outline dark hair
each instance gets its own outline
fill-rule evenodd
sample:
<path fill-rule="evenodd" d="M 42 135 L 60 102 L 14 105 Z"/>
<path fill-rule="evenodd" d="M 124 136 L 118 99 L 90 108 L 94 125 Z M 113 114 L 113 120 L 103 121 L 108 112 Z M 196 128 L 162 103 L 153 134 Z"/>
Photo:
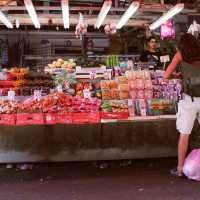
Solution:
<path fill-rule="evenodd" d="M 156 40 L 156 37 L 154 36 L 149 36 L 151 37 L 147 38 L 146 42 L 147 41 L 148 44 L 152 39 L 154 39 Z"/>
<path fill-rule="evenodd" d="M 192 63 L 196 61 L 200 61 L 200 45 L 197 39 L 192 35 L 187 33 L 182 36 L 178 44 L 178 48 L 181 54 L 184 61 L 190 63 Z"/>

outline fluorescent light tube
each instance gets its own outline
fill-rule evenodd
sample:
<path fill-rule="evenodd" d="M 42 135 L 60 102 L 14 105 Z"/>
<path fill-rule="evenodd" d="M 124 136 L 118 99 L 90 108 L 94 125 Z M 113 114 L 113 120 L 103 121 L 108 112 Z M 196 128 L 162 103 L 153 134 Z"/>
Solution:
<path fill-rule="evenodd" d="M 12 30 L 13 26 L 13 25 L 1 10 L 0 13 L 0 20 L 7 28 L 11 28 Z"/>
<path fill-rule="evenodd" d="M 97 19 L 95 26 L 95 28 L 98 28 L 99 29 L 106 17 L 108 13 L 111 8 L 112 4 L 112 1 L 110 0 L 105 0 L 102 7 Z"/>
<path fill-rule="evenodd" d="M 121 18 L 117 25 L 117 29 L 121 29 L 128 21 L 138 9 L 140 5 L 140 3 L 138 2 L 132 2 L 128 9 L 126 11 Z"/>
<path fill-rule="evenodd" d="M 61 4 L 62 8 L 62 14 L 63 18 L 64 28 L 67 29 L 69 28 L 69 4 L 68 0 L 62 0 Z"/>
<path fill-rule="evenodd" d="M 164 23 L 170 19 L 174 16 L 181 12 L 184 8 L 184 4 L 182 3 L 180 3 L 178 4 L 172 8 L 165 14 L 156 21 L 149 26 L 150 30 L 154 30 L 161 26 Z"/>
<path fill-rule="evenodd" d="M 24 3 L 30 17 L 35 27 L 35 28 L 40 29 L 40 23 L 37 16 L 34 6 L 32 2 L 32 0 L 24 0 Z"/>

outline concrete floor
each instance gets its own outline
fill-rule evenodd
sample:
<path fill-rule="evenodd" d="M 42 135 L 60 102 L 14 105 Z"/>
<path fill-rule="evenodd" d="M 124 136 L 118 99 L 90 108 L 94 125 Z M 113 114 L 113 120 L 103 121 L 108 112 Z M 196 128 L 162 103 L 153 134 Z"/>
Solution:
<path fill-rule="evenodd" d="M 174 159 L 155 159 L 153 160 L 133 160 L 131 165 L 126 166 L 122 166 L 123 163 L 118 162 L 109 162 L 107 167 L 96 163 L 77 163 L 43 164 L 35 165 L 31 171 L 17 171 L 14 169 L 6 169 L 4 165 L 0 169 L 0 200 L 113 200 L 193 200 L 200 200 L 200 183 L 181 178 L 176 178 L 170 177 L 169 172 L 171 167 L 175 166 L 176 160 Z M 100 166 L 106 168 L 100 170 Z"/>

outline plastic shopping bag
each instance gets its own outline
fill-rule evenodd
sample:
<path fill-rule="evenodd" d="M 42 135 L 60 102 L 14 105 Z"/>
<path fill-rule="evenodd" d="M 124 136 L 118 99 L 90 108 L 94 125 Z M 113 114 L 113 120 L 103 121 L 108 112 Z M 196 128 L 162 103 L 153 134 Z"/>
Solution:
<path fill-rule="evenodd" d="M 193 150 L 188 156 L 185 161 L 183 169 L 183 172 L 187 178 L 188 177 L 190 179 L 198 181 L 200 181 L 200 149 L 195 149 L 197 150 Z"/>

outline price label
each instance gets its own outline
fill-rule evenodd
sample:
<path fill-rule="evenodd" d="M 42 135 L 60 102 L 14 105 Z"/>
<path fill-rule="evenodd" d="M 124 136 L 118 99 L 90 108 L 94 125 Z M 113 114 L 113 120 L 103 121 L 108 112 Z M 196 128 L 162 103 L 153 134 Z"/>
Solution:
<path fill-rule="evenodd" d="M 91 94 L 89 89 L 85 89 L 84 88 L 83 93 L 85 99 L 90 99 L 91 98 Z"/>
<path fill-rule="evenodd" d="M 164 55 L 166 56 L 162 56 L 161 55 L 160 60 L 162 63 L 166 63 L 170 61 L 170 59 L 169 55 Z"/>
<path fill-rule="evenodd" d="M 54 89 L 50 89 L 50 92 L 51 94 L 55 92 Z"/>
<path fill-rule="evenodd" d="M 82 71 L 81 70 L 81 66 L 76 66 L 76 72 Z"/>
<path fill-rule="evenodd" d="M 10 100 L 14 100 L 15 98 L 15 91 L 8 91 L 8 99 Z"/>
<path fill-rule="evenodd" d="M 96 72 L 94 71 L 92 72 L 90 72 L 90 79 L 93 80 L 96 78 Z"/>
<path fill-rule="evenodd" d="M 62 93 L 63 91 L 62 85 L 58 85 L 57 88 L 57 92 Z"/>
<path fill-rule="evenodd" d="M 34 99 L 36 100 L 40 100 L 42 95 L 41 92 L 41 90 L 34 90 Z"/>

